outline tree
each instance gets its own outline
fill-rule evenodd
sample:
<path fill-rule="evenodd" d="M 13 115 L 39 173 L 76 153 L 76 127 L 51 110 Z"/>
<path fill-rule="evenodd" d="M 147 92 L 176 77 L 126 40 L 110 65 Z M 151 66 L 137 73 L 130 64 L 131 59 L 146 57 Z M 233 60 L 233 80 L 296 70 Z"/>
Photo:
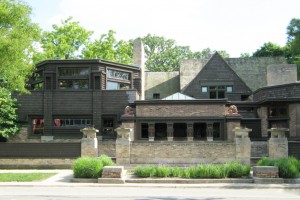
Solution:
<path fill-rule="evenodd" d="M 300 32 L 300 19 L 293 18 L 290 22 L 287 28 L 287 33 L 288 37 L 287 38 L 288 42 L 286 43 L 289 43 L 293 41 Z"/>
<path fill-rule="evenodd" d="M 22 92 L 26 92 L 25 85 L 25 81 L 27 77 L 31 74 L 34 67 L 33 63 L 31 61 L 31 56 L 34 50 L 34 46 L 33 45 L 35 41 L 38 41 L 39 37 L 40 30 L 37 24 L 32 23 L 30 19 L 31 9 L 30 7 L 21 1 L 13 0 L 0 0 L 0 87 L 4 87 L 12 92 L 16 90 Z"/>
<path fill-rule="evenodd" d="M 179 68 L 179 61 L 182 59 L 189 58 L 192 56 L 192 52 L 190 51 L 189 47 L 177 46 L 175 40 L 170 39 L 166 39 L 163 37 L 161 37 L 149 34 L 148 35 L 142 38 L 141 38 L 144 44 L 145 54 L 147 60 L 146 61 L 145 65 L 148 70 L 153 71 L 177 71 Z"/>
<path fill-rule="evenodd" d="M 0 0 L 0 136 L 7 137 L 18 132 L 19 128 L 16 122 L 17 121 L 16 106 L 16 101 L 11 97 L 11 93 L 15 91 L 22 92 L 26 92 L 25 83 L 26 78 L 32 73 L 34 66 L 31 60 L 32 53 L 34 52 L 34 42 L 39 40 L 40 27 L 30 21 L 31 8 L 26 4 L 21 1 L 15 0 Z"/>
<path fill-rule="evenodd" d="M 289 63 L 292 63 L 297 64 L 298 70 L 298 80 L 300 77 L 300 19 L 297 19 L 293 18 L 290 22 L 287 28 L 287 45 L 290 49 L 290 55 L 288 58 Z"/>
<path fill-rule="evenodd" d="M 9 90 L 0 87 L 0 136 L 7 138 L 17 133 L 20 129 L 18 124 L 17 123 L 17 112 L 16 114 L 17 108 L 17 104 L 16 100 L 12 98 Z"/>
<path fill-rule="evenodd" d="M 195 52 L 193 54 L 193 58 L 200 59 L 206 58 L 207 57 L 215 53 L 216 52 L 217 52 L 224 58 L 228 58 L 229 56 L 229 55 L 226 51 L 220 50 L 221 51 L 211 50 L 210 48 L 206 48 L 201 51 Z"/>
<path fill-rule="evenodd" d="M 83 57 L 87 59 L 92 58 L 100 58 L 100 59 L 112 61 L 121 63 L 126 64 L 132 64 L 133 62 L 133 44 L 129 42 L 127 42 L 123 40 L 117 41 L 114 35 L 116 33 L 112 30 L 109 30 L 108 34 L 102 34 L 100 38 L 99 39 L 89 43 L 86 46 L 82 51 Z"/>
<path fill-rule="evenodd" d="M 35 54 L 35 62 L 47 59 L 75 59 L 80 57 L 80 49 L 84 47 L 88 42 L 89 39 L 92 34 L 92 31 L 89 31 L 79 25 L 79 22 L 72 21 L 72 17 L 70 17 L 65 20 L 61 20 L 61 25 L 53 25 L 53 31 L 45 31 L 42 36 L 41 44 L 43 51 L 39 53 Z"/>
<path fill-rule="evenodd" d="M 278 45 L 271 42 L 266 42 L 268 43 L 264 43 L 263 46 L 256 50 L 253 54 L 254 57 L 275 57 L 282 56 L 286 57 L 288 54 L 288 48 L 286 47 L 282 47 Z"/>

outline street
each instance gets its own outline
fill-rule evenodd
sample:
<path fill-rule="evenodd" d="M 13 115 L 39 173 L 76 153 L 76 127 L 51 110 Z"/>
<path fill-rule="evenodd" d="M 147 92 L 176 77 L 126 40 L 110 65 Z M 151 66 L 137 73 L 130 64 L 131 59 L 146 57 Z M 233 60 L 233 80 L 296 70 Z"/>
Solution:
<path fill-rule="evenodd" d="M 279 199 L 285 200 L 290 199 L 300 199 L 300 189 L 291 189 L 277 188 L 273 189 L 235 188 L 236 189 L 218 187 L 210 188 L 183 187 L 174 185 L 169 187 L 113 187 L 109 186 L 103 187 L 104 186 L 94 187 L 78 186 L 74 187 L 56 186 L 20 186 L 16 187 L 10 186 L 0 187 L 0 200 L 58 200 L 81 199 L 89 199 L 94 200 L 98 199 L 113 200 L 148 200 L 152 199 L 159 200 L 194 200 L 198 199 L 203 200 L 216 200 L 220 199 L 224 200 L 231 199 L 255 200 L 262 199 L 270 199 L 274 200 Z"/>

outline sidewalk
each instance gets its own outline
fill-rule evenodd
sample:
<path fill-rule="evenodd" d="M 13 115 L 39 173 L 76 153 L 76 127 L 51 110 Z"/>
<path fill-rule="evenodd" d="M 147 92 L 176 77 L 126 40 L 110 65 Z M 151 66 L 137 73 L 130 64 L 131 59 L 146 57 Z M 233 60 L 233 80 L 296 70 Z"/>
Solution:
<path fill-rule="evenodd" d="M 149 183 L 145 182 L 137 183 L 113 184 L 88 183 L 72 183 L 73 174 L 72 170 L 0 170 L 0 173 L 30 173 L 34 172 L 53 173 L 57 173 L 57 174 L 47 179 L 42 181 L 32 182 L 0 182 L 0 187 L 22 187 L 26 186 L 35 187 L 46 187 L 44 186 L 51 187 L 149 187 L 156 188 L 154 187 L 177 188 L 227 188 L 236 189 L 247 188 L 252 189 L 250 188 L 263 189 L 272 188 L 272 189 L 276 188 L 281 189 L 300 189 L 300 184 L 265 184 L 243 183 L 197 183 L 195 184 L 191 182 L 182 184 L 174 183 Z M 130 175 L 126 178 L 130 179 Z"/>

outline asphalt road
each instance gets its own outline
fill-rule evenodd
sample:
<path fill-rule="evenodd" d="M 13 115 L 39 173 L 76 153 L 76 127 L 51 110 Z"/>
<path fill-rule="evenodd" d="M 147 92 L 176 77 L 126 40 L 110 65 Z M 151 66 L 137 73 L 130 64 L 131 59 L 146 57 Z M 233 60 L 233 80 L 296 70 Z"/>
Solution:
<path fill-rule="evenodd" d="M 110 200 L 148 200 L 152 199 L 159 200 L 224 200 L 230 199 L 257 200 L 261 199 L 266 200 L 275 200 L 282 199 L 282 200 L 295 199 L 300 200 L 300 188 L 296 189 L 290 189 L 278 188 L 274 189 L 240 188 L 203 188 L 177 187 L 175 185 L 168 187 L 109 187 L 111 186 L 103 187 L 86 187 L 78 186 L 74 187 L 56 186 L 17 186 L 19 187 L 10 186 L 0 187 L 0 200 L 59 200 L 82 199 L 97 200 L 101 199 Z"/>

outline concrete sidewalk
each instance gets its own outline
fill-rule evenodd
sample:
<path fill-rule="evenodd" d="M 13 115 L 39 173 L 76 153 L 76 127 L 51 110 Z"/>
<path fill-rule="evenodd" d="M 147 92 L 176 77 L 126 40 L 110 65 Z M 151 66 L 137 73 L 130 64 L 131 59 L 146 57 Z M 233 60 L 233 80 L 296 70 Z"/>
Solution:
<path fill-rule="evenodd" d="M 35 187 L 42 187 L 46 186 L 51 187 L 149 187 L 158 188 L 162 187 L 167 188 L 229 188 L 237 188 L 235 189 L 247 188 L 252 189 L 250 188 L 263 189 L 272 188 L 272 189 L 276 188 L 280 189 L 300 189 L 300 184 L 266 184 L 244 183 L 193 183 L 193 181 L 185 183 L 150 183 L 146 181 L 141 181 L 138 183 L 130 183 L 126 182 L 125 184 L 111 184 L 89 183 L 76 183 L 72 182 L 73 174 L 72 170 L 0 170 L 0 173 L 32 173 L 36 172 L 47 173 L 57 173 L 57 174 L 47 179 L 42 181 L 32 182 L 0 182 L 0 187 L 22 187 L 26 186 Z M 129 175 L 127 178 L 131 179 Z M 153 181 L 155 178 L 153 179 L 148 179 Z"/>

